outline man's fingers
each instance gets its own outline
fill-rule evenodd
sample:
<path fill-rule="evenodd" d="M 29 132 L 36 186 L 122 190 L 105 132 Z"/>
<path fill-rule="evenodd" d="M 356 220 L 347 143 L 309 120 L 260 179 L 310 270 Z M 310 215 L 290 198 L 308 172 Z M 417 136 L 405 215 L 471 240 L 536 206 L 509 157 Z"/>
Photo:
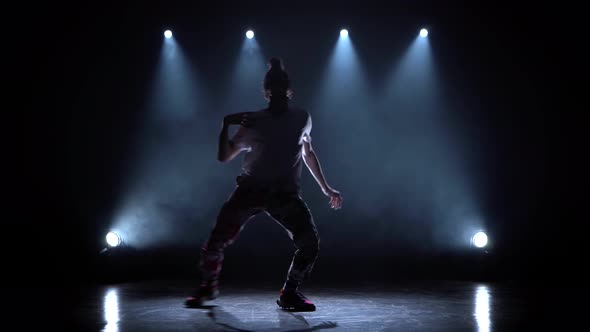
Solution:
<path fill-rule="evenodd" d="M 342 205 L 342 198 L 338 196 L 332 196 L 329 203 L 331 208 L 336 209 L 340 209 Z"/>
<path fill-rule="evenodd" d="M 340 209 L 342 205 L 342 198 L 340 197 L 335 197 L 335 201 L 334 204 L 336 209 Z"/>

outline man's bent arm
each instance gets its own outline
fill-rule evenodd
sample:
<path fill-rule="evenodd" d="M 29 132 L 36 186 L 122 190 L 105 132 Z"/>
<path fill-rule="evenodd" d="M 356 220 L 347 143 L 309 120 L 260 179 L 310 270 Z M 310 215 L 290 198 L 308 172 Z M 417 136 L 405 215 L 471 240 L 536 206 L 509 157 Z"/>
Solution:
<path fill-rule="evenodd" d="M 218 157 L 217 157 L 220 162 L 227 162 L 232 160 L 243 150 L 232 142 L 229 137 L 229 125 L 224 123 L 221 131 L 219 136 L 218 153 Z M 238 130 L 242 130 L 241 126 Z"/>
<path fill-rule="evenodd" d="M 303 142 L 303 149 L 302 147 L 303 154 L 303 158 L 306 165 L 321 188 L 324 193 L 327 194 L 333 189 L 328 185 L 326 181 L 319 161 L 311 145 L 311 143 L 307 142 Z"/>

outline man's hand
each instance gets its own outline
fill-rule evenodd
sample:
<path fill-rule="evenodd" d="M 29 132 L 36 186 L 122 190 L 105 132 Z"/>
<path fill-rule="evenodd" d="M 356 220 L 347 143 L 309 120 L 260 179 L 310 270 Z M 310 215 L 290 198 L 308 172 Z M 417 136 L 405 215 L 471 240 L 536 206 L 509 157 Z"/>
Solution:
<path fill-rule="evenodd" d="M 232 125 L 241 125 L 247 128 L 252 126 L 254 123 L 254 118 L 253 113 L 256 113 L 254 112 L 243 112 L 241 113 L 231 114 L 224 117 L 223 121 L 223 125 L 227 127 L 227 126 Z"/>
<path fill-rule="evenodd" d="M 330 201 L 329 203 L 331 208 L 337 210 L 341 208 L 343 199 L 341 193 L 338 191 L 331 188 L 329 188 L 324 191 L 324 194 L 329 197 L 330 197 Z"/>

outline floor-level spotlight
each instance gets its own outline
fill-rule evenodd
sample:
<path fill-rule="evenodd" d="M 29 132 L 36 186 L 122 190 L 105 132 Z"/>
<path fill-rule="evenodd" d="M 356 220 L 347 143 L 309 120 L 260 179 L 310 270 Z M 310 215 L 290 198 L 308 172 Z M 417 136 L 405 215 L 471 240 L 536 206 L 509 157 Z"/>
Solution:
<path fill-rule="evenodd" d="M 113 247 L 113 248 L 118 246 L 122 243 L 120 235 L 113 231 L 109 231 L 106 236 L 106 241 L 109 246 L 109 247 Z"/>
<path fill-rule="evenodd" d="M 486 233 L 482 231 L 478 231 L 478 232 L 474 234 L 471 240 L 471 242 L 474 246 L 478 248 L 482 248 L 486 246 L 488 243 L 488 237 Z"/>

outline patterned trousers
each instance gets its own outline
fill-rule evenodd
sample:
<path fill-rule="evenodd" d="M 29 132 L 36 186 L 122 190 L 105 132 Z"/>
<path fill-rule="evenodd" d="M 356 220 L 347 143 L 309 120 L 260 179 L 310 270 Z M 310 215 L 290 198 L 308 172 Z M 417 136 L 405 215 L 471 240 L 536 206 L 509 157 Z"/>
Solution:
<path fill-rule="evenodd" d="M 208 239 L 202 248 L 199 266 L 203 285 L 216 285 L 222 268 L 225 248 L 232 244 L 249 219 L 258 213 L 266 212 L 285 228 L 293 242 L 296 248 L 287 276 L 287 282 L 298 285 L 309 276 L 318 255 L 319 247 L 319 240 L 318 233 L 311 214 L 307 206 L 297 192 L 281 192 L 246 184 L 238 186 L 222 207 L 218 215 L 216 223 Z"/>

